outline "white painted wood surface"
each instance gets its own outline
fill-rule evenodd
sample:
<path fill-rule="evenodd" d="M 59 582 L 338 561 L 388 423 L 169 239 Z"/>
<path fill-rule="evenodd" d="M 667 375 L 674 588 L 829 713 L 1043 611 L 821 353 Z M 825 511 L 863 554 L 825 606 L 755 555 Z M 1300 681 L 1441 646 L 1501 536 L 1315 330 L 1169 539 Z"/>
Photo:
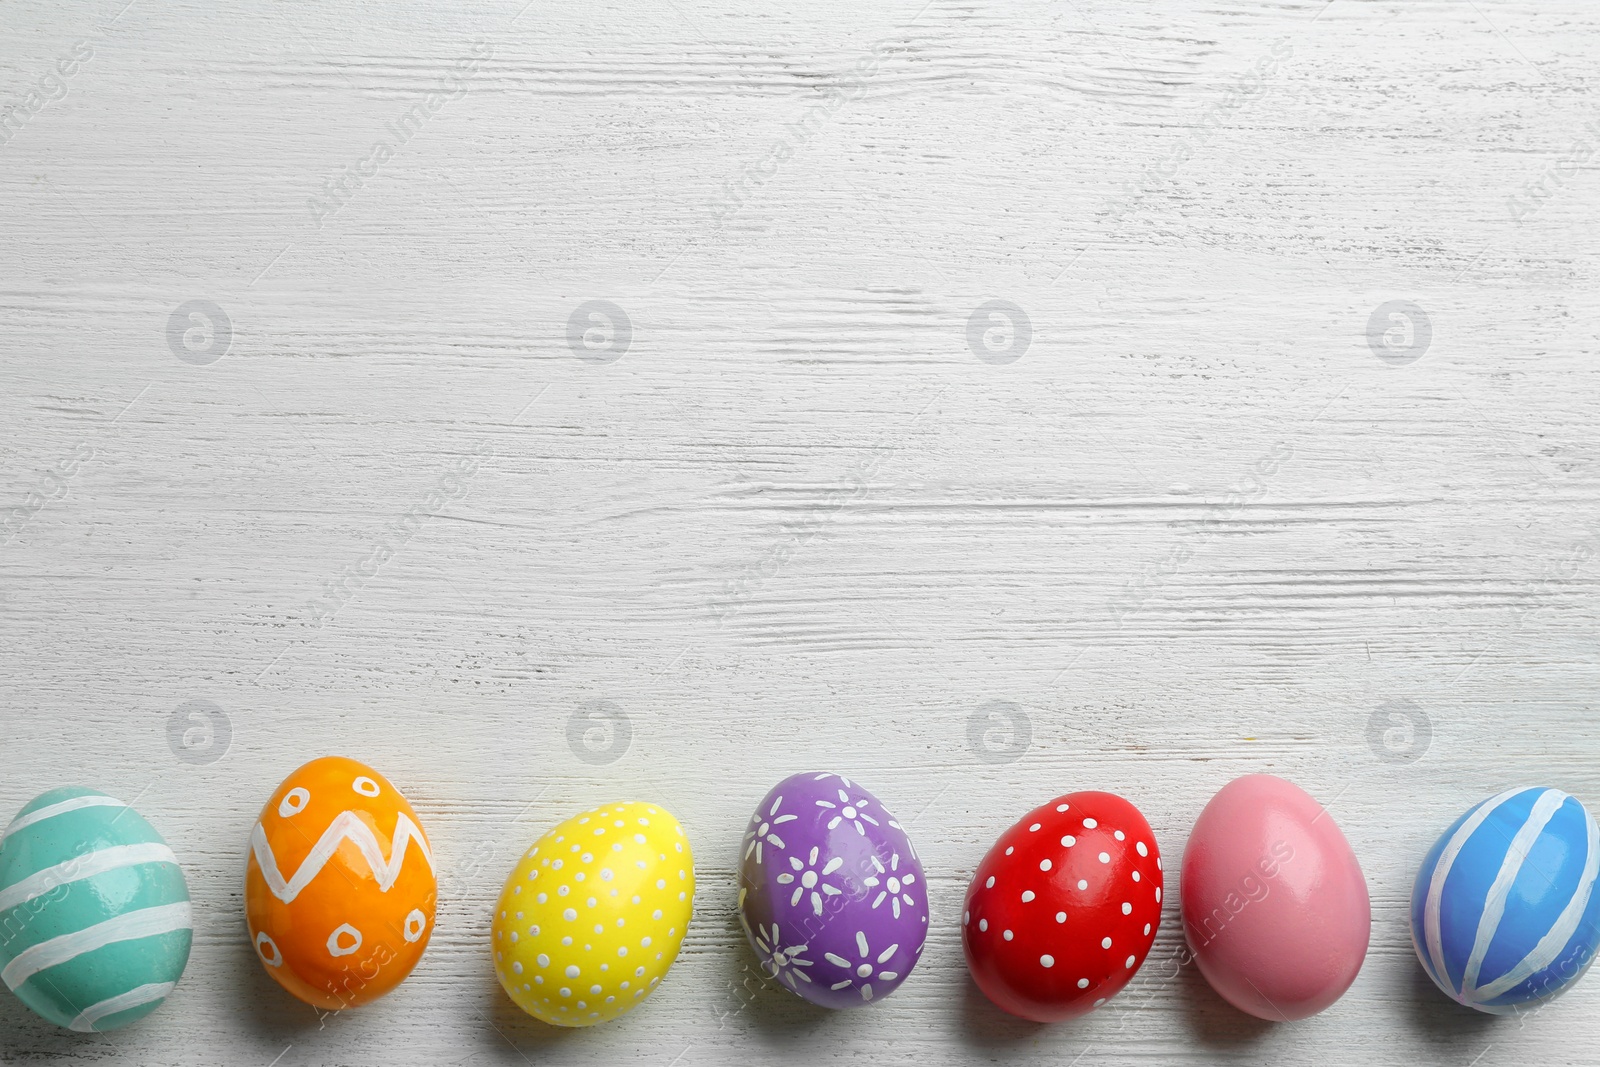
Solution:
<path fill-rule="evenodd" d="M 200 1064 L 1029 1063 L 1593 1063 L 1600 978 L 1526 1020 L 1474 1017 L 1432 990 L 1409 949 L 1402 908 L 1421 851 L 1469 803 L 1513 782 L 1548 783 L 1600 804 L 1596 507 L 1600 10 L 1582 0 L 863 3 L 233 3 L 7 0 L 0 8 L 0 106 L 14 105 L 0 149 L 0 587 L 1 819 L 43 788 L 77 781 L 136 800 L 185 860 L 200 927 L 187 976 L 164 1010 L 104 1037 L 58 1033 L 0 997 L 0 1062 Z M 1376 927 L 1363 975 L 1332 1010 L 1292 1027 L 1254 1023 L 1216 998 L 1180 954 L 1175 890 L 1155 952 L 1135 988 L 1082 1022 L 1039 1029 L 992 1010 L 967 981 L 955 925 L 966 878 L 993 837 L 1034 802 L 1079 787 L 1122 791 L 1148 813 L 1176 879 L 1187 827 L 1225 780 L 1256 769 L 1288 775 L 1330 805 L 1370 877 Z M 438 934 L 409 982 L 374 1006 L 321 1020 L 265 978 L 242 934 L 243 845 L 259 805 L 288 770 L 328 751 L 369 760 L 410 794 L 444 865 Z M 909 822 L 931 875 L 936 926 L 920 968 L 891 1001 L 830 1016 L 760 982 L 733 916 L 735 855 L 748 810 L 779 776 L 805 767 L 859 775 Z M 692 833 L 701 892 L 684 953 L 661 991 L 625 1021 L 588 1032 L 556 1032 L 520 1015 L 498 991 L 487 958 L 488 908 L 519 849 L 580 806 L 629 796 L 667 803 Z M 629 339 L 599 322 L 570 349 L 568 317 L 591 299 L 624 309 Z M 970 315 L 991 299 L 1023 309 L 1028 331 Z M 179 315 L 197 299 L 221 309 L 231 333 Z M 1410 319 L 1368 318 L 1391 300 L 1416 304 Z"/>

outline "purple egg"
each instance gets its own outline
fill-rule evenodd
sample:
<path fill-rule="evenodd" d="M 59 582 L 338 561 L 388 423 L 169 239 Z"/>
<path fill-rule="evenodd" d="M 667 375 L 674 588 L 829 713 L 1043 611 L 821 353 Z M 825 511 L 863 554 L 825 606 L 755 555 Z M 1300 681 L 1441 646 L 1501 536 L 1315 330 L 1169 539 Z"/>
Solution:
<path fill-rule="evenodd" d="M 830 1008 L 856 1007 L 884 998 L 902 983 L 921 955 L 928 927 L 928 897 L 923 872 L 907 834 L 872 793 L 838 774 L 808 772 L 790 776 L 774 787 L 760 803 L 744 836 L 739 903 L 741 923 L 767 974 L 809 1001 Z"/>

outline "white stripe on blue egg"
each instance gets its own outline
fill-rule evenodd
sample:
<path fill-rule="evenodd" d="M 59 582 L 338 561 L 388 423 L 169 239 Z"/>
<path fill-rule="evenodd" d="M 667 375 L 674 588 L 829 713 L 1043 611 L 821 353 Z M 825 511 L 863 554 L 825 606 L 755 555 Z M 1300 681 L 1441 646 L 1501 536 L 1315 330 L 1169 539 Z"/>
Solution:
<path fill-rule="evenodd" d="M 154 827 L 121 801 L 89 790 L 68 788 L 49 791 L 27 805 L 0 835 L 0 979 L 33 1011 L 58 1025 L 85 1032 L 111 1030 L 148 1015 L 172 990 L 185 967 L 192 941 L 192 913 L 186 883 L 175 856 Z"/>
<path fill-rule="evenodd" d="M 1410 918 L 1414 943 L 1424 968 L 1437 985 L 1458 1002 L 1482 1011 L 1503 1014 L 1559 994 L 1578 980 L 1593 961 L 1600 943 L 1600 895 L 1593 892 L 1600 872 L 1600 828 L 1581 802 L 1556 789 L 1520 788 L 1499 793 L 1471 809 L 1441 836 L 1425 858 L 1414 885 Z"/>

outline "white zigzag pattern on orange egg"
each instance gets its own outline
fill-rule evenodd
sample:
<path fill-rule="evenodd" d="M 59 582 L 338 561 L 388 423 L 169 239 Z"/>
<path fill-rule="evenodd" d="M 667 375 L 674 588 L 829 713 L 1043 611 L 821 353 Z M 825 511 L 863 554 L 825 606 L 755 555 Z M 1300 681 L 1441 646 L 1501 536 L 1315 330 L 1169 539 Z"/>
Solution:
<path fill-rule="evenodd" d="M 290 903 L 319 873 L 344 840 L 348 840 L 358 848 L 370 867 L 381 890 L 387 892 L 398 878 L 410 843 L 414 842 L 432 872 L 434 868 L 430 850 L 420 828 L 402 812 L 397 815 L 391 855 L 386 859 L 374 833 L 354 812 L 344 811 L 332 821 L 291 878 L 285 881 L 260 821 L 254 828 L 251 839 L 252 850 L 269 889 L 282 903 Z"/>

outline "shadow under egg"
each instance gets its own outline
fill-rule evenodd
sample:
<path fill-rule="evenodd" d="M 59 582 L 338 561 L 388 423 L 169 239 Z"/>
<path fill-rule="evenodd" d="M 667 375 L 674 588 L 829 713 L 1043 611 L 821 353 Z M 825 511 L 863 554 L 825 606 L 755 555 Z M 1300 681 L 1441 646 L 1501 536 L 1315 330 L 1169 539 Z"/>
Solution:
<path fill-rule="evenodd" d="M 1405 1002 L 1406 1014 L 1413 1031 L 1426 1036 L 1430 1043 L 1441 1049 L 1454 1049 L 1470 1060 L 1481 1052 L 1485 1042 L 1498 1039 L 1503 1029 L 1516 1029 L 1520 1026 L 1518 1014 L 1500 1015 L 1478 1011 L 1456 1002 L 1437 986 L 1412 953 L 1408 952 L 1409 977 Z M 1541 1009 L 1529 1008 L 1530 1014 Z"/>
<path fill-rule="evenodd" d="M 555 1048 L 573 1039 L 588 1027 L 564 1027 L 546 1023 L 522 1010 L 510 997 L 501 985 L 492 965 L 481 967 L 477 980 L 479 1010 L 475 1013 L 483 1025 L 474 1028 L 480 1043 L 487 1049 L 521 1053 L 530 1048 L 543 1051 Z"/>
<path fill-rule="evenodd" d="M 962 981 L 961 1025 L 957 1033 L 963 1044 L 974 1049 L 989 1049 L 1016 1045 L 1034 1041 L 1046 1028 L 1070 1027 L 1071 1020 L 1056 1024 L 1039 1023 L 1010 1014 L 993 1003 L 981 990 L 968 972 L 963 974 Z"/>
<path fill-rule="evenodd" d="M 229 938 L 229 948 L 218 962 L 217 986 L 236 991 L 238 1013 L 258 1036 L 271 1041 L 296 1042 L 323 1028 L 330 1013 L 301 1001 L 273 979 L 248 936 L 241 922 L 236 937 Z"/>
<path fill-rule="evenodd" d="M 1184 1020 L 1190 1034 L 1200 1044 L 1212 1048 L 1239 1050 L 1257 1045 L 1274 1026 L 1294 1024 L 1262 1019 L 1235 1007 L 1214 990 L 1194 962 L 1181 966 L 1177 976 Z"/>
<path fill-rule="evenodd" d="M 45 1058 L 81 1056 L 85 1050 L 85 1042 L 107 1043 L 112 1039 L 104 1035 L 78 1033 L 57 1026 L 36 1014 L 7 989 L 0 988 L 0 1034 L 4 1034 L 3 1050 L 7 1059 L 15 1057 L 19 1060 L 35 1057 Z"/>

